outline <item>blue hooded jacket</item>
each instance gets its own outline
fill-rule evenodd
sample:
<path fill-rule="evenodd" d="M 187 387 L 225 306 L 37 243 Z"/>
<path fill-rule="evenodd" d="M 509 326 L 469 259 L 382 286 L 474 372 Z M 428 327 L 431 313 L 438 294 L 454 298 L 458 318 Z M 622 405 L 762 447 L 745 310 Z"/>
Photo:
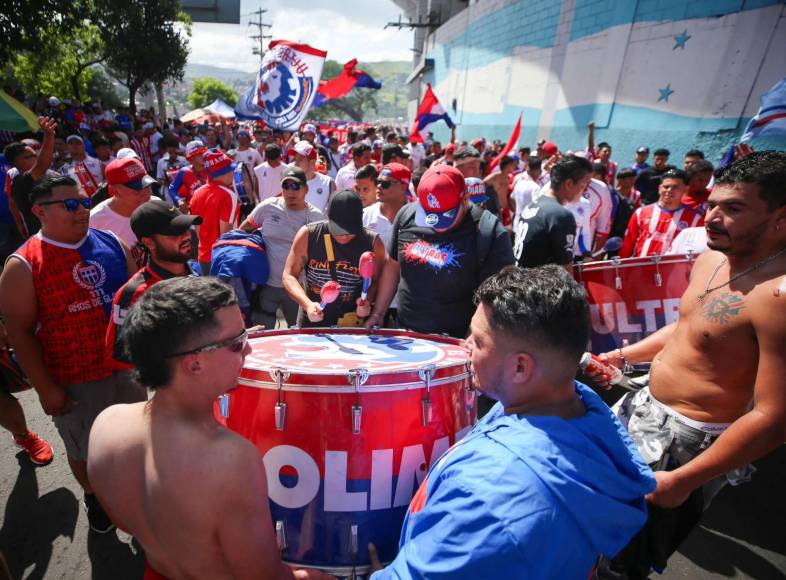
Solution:
<path fill-rule="evenodd" d="M 464 439 L 450 448 L 432 468 L 412 502 L 403 525 L 398 555 L 390 566 L 372 576 L 374 580 L 406 578 L 448 579 L 586 579 L 600 553 L 612 558 L 646 522 L 647 510 L 644 495 L 655 489 L 655 479 L 649 467 L 643 462 L 627 432 L 603 401 L 590 389 L 577 381 L 575 388 L 586 406 L 586 415 L 568 420 L 552 416 L 506 415 L 498 402 Z"/>

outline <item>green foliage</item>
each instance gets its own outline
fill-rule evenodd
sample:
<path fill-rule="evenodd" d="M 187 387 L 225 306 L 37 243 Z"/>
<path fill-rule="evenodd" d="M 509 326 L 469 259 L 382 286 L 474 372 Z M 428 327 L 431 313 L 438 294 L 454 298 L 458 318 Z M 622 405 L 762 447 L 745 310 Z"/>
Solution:
<path fill-rule="evenodd" d="M 67 34 L 56 33 L 51 30 L 40 35 L 40 43 L 37 50 L 19 53 L 13 61 L 13 74 L 25 92 L 32 94 L 56 95 L 60 98 L 83 99 L 86 93 L 93 74 L 91 67 L 103 60 L 104 44 L 97 28 L 90 24 L 81 23 Z"/>
<path fill-rule="evenodd" d="M 158 83 L 182 80 L 188 56 L 188 38 L 190 34 L 190 18 L 182 11 L 180 0 L 125 0 L 121 2 L 114 0 L 94 0 L 96 9 L 93 18 L 109 48 L 106 61 L 109 71 L 128 88 L 130 105 L 132 112 L 136 109 L 135 98 L 147 82 Z"/>
<path fill-rule="evenodd" d="M 230 106 L 234 107 L 238 99 L 237 93 L 230 87 L 221 81 L 214 78 L 207 77 L 194 79 L 192 90 L 188 98 L 188 103 L 192 109 L 203 107 L 213 102 L 219 98 L 226 102 Z"/>
<path fill-rule="evenodd" d="M 91 77 L 88 85 L 87 94 L 91 101 L 96 102 L 101 102 L 105 108 L 115 109 L 121 106 L 128 93 L 121 95 L 104 69 L 100 66 L 96 66 L 91 69 Z"/>
<path fill-rule="evenodd" d="M 90 0 L 18 0 L 3 2 L 0 12 L 0 68 L 4 68 L 18 54 L 29 51 L 34 52 L 39 51 L 42 41 L 55 35 L 67 35 L 74 29 L 80 26 L 88 15 L 90 7 Z"/>

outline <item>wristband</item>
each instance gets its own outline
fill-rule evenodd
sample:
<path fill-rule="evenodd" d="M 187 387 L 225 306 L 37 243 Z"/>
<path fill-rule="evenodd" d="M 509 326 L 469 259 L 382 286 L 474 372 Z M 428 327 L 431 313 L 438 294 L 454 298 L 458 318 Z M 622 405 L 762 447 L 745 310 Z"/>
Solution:
<path fill-rule="evenodd" d="M 624 355 L 622 347 L 618 347 L 617 350 L 620 359 L 621 365 L 620 369 L 624 372 L 622 373 L 627 373 L 629 366 L 627 361 Z"/>

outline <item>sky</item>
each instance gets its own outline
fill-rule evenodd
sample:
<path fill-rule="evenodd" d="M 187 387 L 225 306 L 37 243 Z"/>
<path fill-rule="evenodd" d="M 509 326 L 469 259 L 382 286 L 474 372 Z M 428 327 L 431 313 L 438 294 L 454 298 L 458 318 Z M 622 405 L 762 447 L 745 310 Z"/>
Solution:
<path fill-rule="evenodd" d="M 273 25 L 265 31 L 274 38 L 305 42 L 316 48 L 328 51 L 328 59 L 344 62 L 356 57 L 360 62 L 372 62 L 390 60 L 412 60 L 413 33 L 408 29 L 383 28 L 387 22 L 396 21 L 402 12 L 391 0 L 285 0 L 286 7 L 268 0 L 241 0 L 241 25 L 198 23 L 192 25 L 189 64 L 204 64 L 253 72 L 258 69 L 259 57 L 251 53 L 254 42 L 248 35 L 257 33 L 248 24 L 249 20 L 258 18 L 249 14 L 261 7 L 268 10 L 262 20 Z"/>

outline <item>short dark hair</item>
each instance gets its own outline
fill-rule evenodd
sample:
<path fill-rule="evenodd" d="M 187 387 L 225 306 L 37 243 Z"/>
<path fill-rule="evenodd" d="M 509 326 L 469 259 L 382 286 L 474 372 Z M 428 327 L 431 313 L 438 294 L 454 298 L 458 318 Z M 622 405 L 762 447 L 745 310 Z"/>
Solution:
<path fill-rule="evenodd" d="M 91 141 L 93 146 L 96 147 L 105 146 L 109 146 L 110 144 L 109 140 L 103 137 L 99 137 L 95 138 Z"/>
<path fill-rule="evenodd" d="M 696 149 L 691 149 L 685 153 L 684 157 L 697 157 L 701 159 L 705 158 L 704 152 L 700 150 Z"/>
<path fill-rule="evenodd" d="M 214 277 L 178 277 L 157 283 L 147 290 L 132 308 L 120 329 L 120 339 L 128 359 L 136 368 L 137 378 L 141 384 L 153 389 L 164 386 L 172 380 L 172 360 L 168 355 L 192 348 L 197 341 L 204 340 L 206 335 L 218 325 L 215 314 L 220 308 L 237 304 L 237 297 L 230 286 Z"/>
<path fill-rule="evenodd" d="M 683 170 L 675 168 L 671 168 L 662 175 L 661 182 L 666 179 L 676 179 L 681 180 L 684 184 L 688 184 L 688 179 L 686 174 Z"/>
<path fill-rule="evenodd" d="M 55 177 L 46 176 L 29 192 L 29 199 L 32 206 L 42 201 L 46 201 L 52 196 L 54 188 L 64 186 L 76 186 L 78 185 L 76 181 L 70 177 L 66 176 L 53 176 Z"/>
<path fill-rule="evenodd" d="M 563 353 L 578 363 L 587 346 L 590 334 L 589 306 L 584 288 L 561 266 L 552 264 L 539 267 L 523 269 L 517 266 L 508 266 L 484 281 L 475 293 L 475 303 L 485 305 L 491 310 L 491 327 L 532 344 L 545 345 L 549 348 Z"/>
<path fill-rule="evenodd" d="M 264 147 L 265 154 L 267 159 L 275 160 L 281 158 L 281 149 L 278 145 L 274 144 L 269 144 Z"/>
<path fill-rule="evenodd" d="M 712 163 L 704 159 L 700 159 L 694 163 L 687 169 L 686 173 L 686 177 L 689 182 L 694 176 L 705 173 L 711 173 L 714 171 L 714 167 Z"/>
<path fill-rule="evenodd" d="M 23 143 L 19 142 L 15 142 L 9 144 L 4 148 L 3 153 L 8 163 L 13 165 L 17 157 L 18 157 L 26 150 L 28 146 Z"/>
<path fill-rule="evenodd" d="M 595 161 L 592 165 L 592 169 L 593 173 L 597 173 L 600 174 L 605 175 L 607 171 L 607 166 L 604 162 L 600 161 Z"/>
<path fill-rule="evenodd" d="M 623 178 L 636 177 L 637 175 L 636 171 L 633 169 L 629 167 L 621 169 L 617 174 L 617 179 Z"/>
<path fill-rule="evenodd" d="M 611 152 L 612 148 L 611 145 L 607 142 L 603 141 L 605 142 L 601 142 L 597 145 L 597 149 L 606 148 L 608 148 Z"/>
<path fill-rule="evenodd" d="M 517 163 L 515 158 L 511 156 L 506 155 L 500 160 L 499 165 L 500 170 L 502 170 L 508 165 Z"/>
<path fill-rule="evenodd" d="M 769 150 L 754 153 L 736 161 L 716 172 L 715 179 L 716 185 L 721 184 L 749 183 L 760 186 L 759 195 L 767 204 L 769 210 L 773 211 L 786 205 L 786 152 Z"/>
<path fill-rule="evenodd" d="M 382 147 L 381 160 L 382 164 L 384 165 L 391 162 L 394 157 L 403 158 L 403 150 L 401 146 L 397 144 L 387 143 Z"/>
<path fill-rule="evenodd" d="M 550 172 L 552 188 L 556 190 L 568 180 L 578 181 L 583 178 L 587 174 L 592 172 L 592 164 L 585 158 L 573 155 L 569 155 L 564 158 L 553 165 Z"/>
<path fill-rule="evenodd" d="M 358 158 L 367 152 L 371 151 L 371 148 L 367 144 L 363 143 L 355 143 L 352 148 L 352 158 Z"/>
<path fill-rule="evenodd" d="M 365 165 L 357 170 L 355 175 L 355 179 L 369 179 L 375 180 L 378 176 L 378 172 L 376 166 L 371 163 L 366 165 Z"/>
<path fill-rule="evenodd" d="M 531 154 L 531 148 L 529 147 L 522 147 L 520 148 L 519 149 L 519 153 L 523 155 L 526 154 L 528 155 Z"/>
<path fill-rule="evenodd" d="M 653 156 L 670 156 L 670 152 L 668 149 L 662 148 L 654 149 Z"/>
<path fill-rule="evenodd" d="M 540 158 L 533 156 L 528 159 L 528 168 L 533 171 L 542 169 L 542 161 Z"/>

